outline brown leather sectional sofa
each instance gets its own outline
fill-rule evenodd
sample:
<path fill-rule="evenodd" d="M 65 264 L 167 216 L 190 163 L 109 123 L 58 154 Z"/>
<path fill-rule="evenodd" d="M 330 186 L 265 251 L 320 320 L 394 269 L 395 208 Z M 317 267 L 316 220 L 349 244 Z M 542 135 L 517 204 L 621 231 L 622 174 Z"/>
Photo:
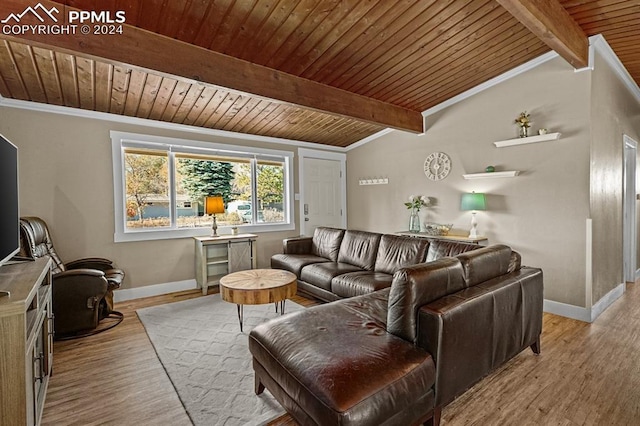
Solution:
<path fill-rule="evenodd" d="M 260 325 L 250 332 L 249 340 L 256 380 L 256 393 L 261 393 L 265 387 L 301 425 L 384 425 L 439 424 L 441 409 L 490 372 L 529 346 L 538 354 L 542 320 L 543 289 L 542 272 L 539 268 L 521 267 L 519 255 L 505 245 L 497 245 L 400 268 L 393 274 L 390 287 L 296 312 Z M 351 274 L 359 271 L 346 272 L 347 266 L 326 265 L 317 272 L 298 275 L 306 279 L 324 276 L 323 290 L 336 296 L 343 290 L 335 272 Z M 340 263 L 342 247 L 326 239 L 313 253 L 290 258 L 297 259 L 293 269 L 305 273 L 303 263 L 322 253 L 329 254 Z M 376 261 L 368 260 L 360 274 L 369 278 L 363 285 L 359 279 L 350 287 L 354 292 L 376 287 L 376 267 L 381 250 L 378 246 Z M 409 258 L 409 251 L 399 251 L 393 256 L 388 252 L 385 261 L 401 263 Z M 427 254 L 433 243 L 415 242 L 421 251 Z M 278 255 L 276 264 L 287 258 Z M 321 235 L 337 234 L 322 230 Z M 382 234 L 379 241 L 389 240 Z M 393 241 L 403 247 L 404 241 Z"/>
<path fill-rule="evenodd" d="M 479 248 L 478 245 L 449 241 L 427 239 L 342 229 L 320 227 L 315 230 L 313 237 L 291 238 L 283 241 L 283 254 L 277 254 L 271 257 L 271 268 L 291 271 L 298 277 L 298 290 L 324 301 L 331 301 L 365 294 L 390 287 L 395 272 L 401 268 L 423 262 L 428 262 Z"/>

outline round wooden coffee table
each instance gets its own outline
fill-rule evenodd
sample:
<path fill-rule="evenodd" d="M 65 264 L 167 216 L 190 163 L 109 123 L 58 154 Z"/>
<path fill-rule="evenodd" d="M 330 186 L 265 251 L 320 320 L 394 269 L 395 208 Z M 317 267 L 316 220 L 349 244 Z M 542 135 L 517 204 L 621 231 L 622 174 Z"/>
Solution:
<path fill-rule="evenodd" d="M 295 295 L 297 290 L 297 279 L 296 275 L 288 271 L 273 269 L 253 269 L 230 273 L 220 279 L 220 293 L 223 300 L 237 305 L 238 315 L 241 333 L 243 326 L 243 305 L 247 304 L 251 305 L 275 303 L 277 313 L 279 306 L 281 315 L 284 314 L 286 299 Z"/>

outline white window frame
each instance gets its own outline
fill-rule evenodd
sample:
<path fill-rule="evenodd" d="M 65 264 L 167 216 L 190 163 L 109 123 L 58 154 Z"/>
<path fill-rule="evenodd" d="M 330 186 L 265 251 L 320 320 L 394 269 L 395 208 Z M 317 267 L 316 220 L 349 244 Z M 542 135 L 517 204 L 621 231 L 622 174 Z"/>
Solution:
<path fill-rule="evenodd" d="M 293 211 L 294 206 L 293 185 L 293 152 L 207 142 L 115 131 L 111 131 L 113 168 L 114 200 L 114 215 L 115 225 L 114 242 L 141 241 L 192 237 L 209 235 L 211 231 L 210 226 L 193 228 L 170 228 L 126 229 L 126 212 L 124 207 L 126 203 L 124 152 L 125 148 L 135 147 L 152 149 L 159 147 L 168 151 L 170 160 L 174 157 L 171 152 L 195 152 L 214 155 L 222 153 L 229 156 L 247 157 L 251 156 L 258 159 L 262 157 L 280 157 L 284 163 L 284 223 L 254 223 L 240 226 L 242 233 L 270 232 L 294 230 L 296 226 Z M 175 216 L 176 205 L 175 190 L 170 167 L 170 177 L 171 205 Z M 230 226 L 219 226 L 217 231 L 221 234 L 231 234 Z M 253 209 L 255 218 L 257 210 L 254 205 Z"/>

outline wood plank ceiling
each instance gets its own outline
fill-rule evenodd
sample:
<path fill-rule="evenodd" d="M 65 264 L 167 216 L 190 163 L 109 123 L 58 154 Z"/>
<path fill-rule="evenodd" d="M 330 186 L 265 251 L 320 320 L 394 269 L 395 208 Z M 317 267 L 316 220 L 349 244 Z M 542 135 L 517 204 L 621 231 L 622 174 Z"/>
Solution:
<path fill-rule="evenodd" d="M 126 1 L 122 0 L 65 0 L 56 3 L 83 10 L 127 11 L 125 24 L 304 79 L 412 111 L 423 111 L 549 51 L 548 47 L 494 0 L 210 0 L 175 1 L 163 0 Z M 50 39 L 30 40 L 14 35 L 1 35 L 0 40 L 0 94 L 4 97 L 211 128 L 271 136 L 345 147 L 386 127 L 376 123 L 252 95 L 127 63 L 92 56 L 80 50 L 71 51 L 51 43 Z M 562 5 L 587 35 L 602 33 L 636 81 L 640 82 L 640 3 L 636 0 L 559 0 Z M 111 35 L 112 44 L 118 50 L 118 35 Z M 14 1 L 17 5 L 34 3 Z"/>

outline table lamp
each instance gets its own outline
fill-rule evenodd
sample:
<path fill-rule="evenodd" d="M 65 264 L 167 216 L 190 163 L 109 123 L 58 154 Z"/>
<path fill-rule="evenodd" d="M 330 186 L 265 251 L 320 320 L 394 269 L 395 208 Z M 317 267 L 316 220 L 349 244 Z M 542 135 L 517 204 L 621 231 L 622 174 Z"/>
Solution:
<path fill-rule="evenodd" d="M 486 205 L 485 194 L 472 192 L 473 193 L 468 193 L 462 194 L 461 201 L 461 210 L 466 211 L 472 211 L 471 228 L 469 235 L 469 238 L 477 238 L 477 228 L 476 211 L 481 210 L 486 210 Z"/>
<path fill-rule="evenodd" d="M 221 196 L 207 196 L 205 200 L 205 213 L 212 216 L 212 230 L 211 237 L 218 237 L 217 231 L 216 214 L 224 213 L 225 211 L 223 199 Z"/>

